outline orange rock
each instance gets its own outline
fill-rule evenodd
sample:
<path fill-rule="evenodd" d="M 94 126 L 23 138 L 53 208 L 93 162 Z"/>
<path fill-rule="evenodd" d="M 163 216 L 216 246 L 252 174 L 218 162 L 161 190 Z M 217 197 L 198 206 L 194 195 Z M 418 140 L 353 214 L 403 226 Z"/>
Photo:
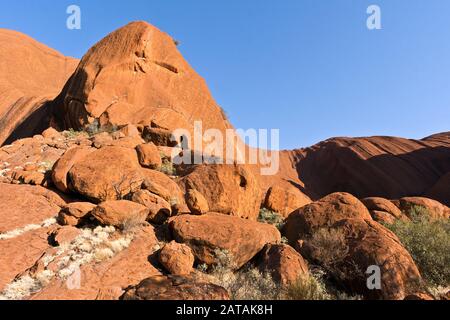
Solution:
<path fill-rule="evenodd" d="M 268 243 L 276 243 L 282 240 L 279 231 L 273 226 L 243 219 L 215 213 L 209 213 L 201 216 L 185 215 L 172 218 L 169 226 L 176 241 L 180 243 L 184 243 L 191 247 L 197 259 L 202 262 L 208 264 L 214 264 L 219 263 L 220 255 L 227 254 L 232 261 L 232 268 L 238 269 L 255 256 Z"/>
<path fill-rule="evenodd" d="M 187 190 L 192 189 L 196 190 L 204 196 L 208 203 L 211 211 L 240 217 L 252 220 L 256 220 L 258 216 L 261 202 L 261 193 L 258 182 L 254 175 L 243 166 L 227 165 L 199 165 L 188 175 L 182 178 L 180 183 L 185 186 Z"/>
<path fill-rule="evenodd" d="M 283 232 L 291 244 L 295 243 L 298 240 L 299 234 L 304 235 L 310 235 L 316 230 L 326 226 L 331 226 L 338 221 L 344 219 L 358 218 L 361 219 L 372 220 L 371 215 L 363 203 L 353 196 L 347 193 L 334 193 L 316 202 L 312 203 L 297 210 L 290 215 L 287 220 Z"/>
<path fill-rule="evenodd" d="M 135 192 L 132 197 L 132 201 L 140 204 L 144 206 L 148 209 L 148 215 L 147 220 L 157 224 L 161 224 L 169 218 L 172 214 L 172 210 L 170 204 L 162 198 L 156 195 L 151 193 L 147 190 L 140 190 Z"/>
<path fill-rule="evenodd" d="M 148 179 L 145 179 L 142 185 L 142 188 L 160 197 L 169 202 L 171 201 L 172 196 L 170 192 L 164 187 Z M 175 187 L 178 188 L 178 186 Z"/>
<path fill-rule="evenodd" d="M 200 192 L 191 189 L 187 191 L 186 196 L 186 203 L 188 207 L 192 214 L 201 215 L 205 214 L 209 212 L 209 206 L 207 201 Z"/>
<path fill-rule="evenodd" d="M 382 211 L 387 213 L 398 219 L 402 218 L 402 212 L 390 201 L 386 199 L 377 197 L 372 197 L 370 198 L 366 198 L 361 200 L 362 203 L 366 206 L 368 210 L 373 211 Z"/>
<path fill-rule="evenodd" d="M 71 170 L 75 163 L 82 160 L 94 151 L 95 149 L 88 147 L 74 147 L 74 148 L 67 150 L 65 154 L 57 161 L 53 168 L 52 173 L 52 178 L 53 182 L 58 189 L 63 192 L 69 192 L 69 184 L 67 178 L 69 171 Z"/>
<path fill-rule="evenodd" d="M 77 226 L 83 218 L 84 218 L 97 206 L 93 204 L 88 202 L 74 202 L 67 205 L 62 208 L 59 214 L 58 219 L 61 224 L 66 225 Z"/>
<path fill-rule="evenodd" d="M 109 225 L 122 228 L 127 228 L 132 227 L 138 225 L 142 223 L 147 219 L 148 213 L 148 208 L 142 205 L 130 201 L 122 200 L 117 201 L 108 201 L 104 202 L 99 205 L 91 212 L 92 216 L 98 220 L 101 223 L 105 225 Z"/>
<path fill-rule="evenodd" d="M 195 259 L 191 249 L 186 245 L 177 243 L 173 241 L 164 246 L 159 255 L 159 261 L 164 267 L 169 272 L 174 275 L 189 275 L 193 271 L 194 259 Z"/>
<path fill-rule="evenodd" d="M 419 211 L 415 210 L 417 214 L 421 214 L 420 208 L 424 209 L 424 212 L 428 213 L 431 218 L 436 219 L 448 219 L 450 216 L 450 208 L 434 200 L 422 197 L 406 197 L 399 200 L 399 206 L 400 210 L 404 212 L 410 219 L 411 217 L 411 212 L 415 209 L 419 209 Z"/>
<path fill-rule="evenodd" d="M 81 230 L 76 228 L 72 226 L 64 226 L 55 231 L 53 231 L 51 235 L 56 243 L 56 244 L 60 246 L 64 244 L 69 244 L 77 237 L 82 233 Z"/>
<path fill-rule="evenodd" d="M 326 197 L 302 208 L 290 215 L 284 229 L 284 234 L 292 244 L 299 243 L 299 248 L 301 255 L 326 269 L 339 283 L 343 283 L 352 294 L 359 294 L 370 299 L 402 299 L 408 294 L 410 289 L 419 284 L 421 280 L 420 274 L 414 262 L 397 237 L 390 231 L 372 219 L 366 207 L 356 198 L 348 194 L 337 193 Z M 381 290 L 369 290 L 367 286 L 367 279 L 366 270 L 372 266 L 378 266 L 381 271 Z M 317 236 L 319 240 L 315 240 Z"/>
<path fill-rule="evenodd" d="M 84 56 L 75 73 L 61 94 L 61 100 L 64 104 L 60 113 L 66 127 L 79 129 L 98 118 L 101 125 L 111 124 L 116 125 L 138 124 L 142 123 L 147 125 L 153 123 L 155 127 L 165 128 L 171 131 L 177 128 L 192 130 L 193 121 L 202 119 L 204 129 L 215 128 L 222 130 L 231 127 L 222 115 L 220 107 L 215 103 L 204 81 L 188 64 L 179 52 L 171 37 L 145 22 L 133 22 L 109 35 L 99 42 Z"/>
<path fill-rule="evenodd" d="M 94 201 L 114 200 L 118 199 L 139 189 L 142 183 L 143 179 L 140 173 L 140 168 L 136 153 L 133 149 L 118 147 L 105 147 L 91 153 L 86 157 L 79 161 L 70 169 L 69 174 L 73 189 L 78 193 Z"/>
<path fill-rule="evenodd" d="M 128 290 L 121 299 L 126 300 L 229 300 L 228 292 L 222 287 L 209 283 L 197 282 L 189 277 L 181 276 L 156 276 L 144 280 L 137 286 Z"/>
<path fill-rule="evenodd" d="M 263 272 L 269 272 L 273 279 L 284 286 L 288 286 L 294 283 L 302 276 L 309 273 L 308 264 L 298 252 L 288 245 L 282 244 L 268 244 L 262 251 L 258 260 L 258 267 Z"/>
<path fill-rule="evenodd" d="M 138 155 L 139 163 L 144 167 L 152 169 L 157 169 L 161 167 L 162 163 L 159 151 L 156 146 L 152 143 L 148 143 L 146 144 L 142 144 L 136 147 L 136 150 Z"/>
<path fill-rule="evenodd" d="M 3 121 L 0 125 L 0 145 L 25 137 L 30 137 L 41 132 L 49 127 L 50 121 L 50 102 L 60 91 L 78 64 L 78 60 L 67 57 L 19 32 L 0 29 L 0 61 L 2 61 L 2 71 L 0 75 L 0 117 Z"/>
<path fill-rule="evenodd" d="M 271 187 L 268 191 L 266 195 L 264 206 L 268 209 L 278 213 L 285 217 L 286 217 L 295 210 L 300 208 L 312 202 L 310 198 L 302 193 L 301 191 L 293 186 L 289 183 L 280 183 Z"/>
<path fill-rule="evenodd" d="M 101 299 L 114 300 L 118 300 L 123 293 L 125 289 L 138 283 L 143 279 L 153 276 L 161 274 L 152 264 L 149 260 L 149 256 L 155 253 L 158 241 L 155 235 L 154 227 L 149 226 L 145 226 L 134 231 L 135 235 L 129 247 L 116 255 L 112 259 L 83 265 L 80 269 L 81 287 L 68 289 L 67 280 L 58 278 L 54 280 L 37 293 L 30 297 L 31 300 L 97 300 Z"/>

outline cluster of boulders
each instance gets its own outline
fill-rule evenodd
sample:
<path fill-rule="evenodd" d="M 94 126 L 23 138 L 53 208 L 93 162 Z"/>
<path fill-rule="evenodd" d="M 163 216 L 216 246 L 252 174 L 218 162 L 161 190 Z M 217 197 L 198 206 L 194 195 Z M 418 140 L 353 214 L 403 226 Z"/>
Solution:
<path fill-rule="evenodd" d="M 56 208 L 58 228 L 47 231 L 56 246 L 73 241 L 83 229 L 98 226 L 113 227 L 123 233 L 153 225 L 150 233 L 164 232 L 163 242 L 159 241 L 147 256 L 155 256 L 152 262 L 160 271 L 151 273 L 151 277 L 141 282 L 138 278 L 122 298 L 129 299 L 163 299 L 168 298 L 221 299 L 229 297 L 224 289 L 209 283 L 208 279 L 199 277 L 195 265 L 219 265 L 225 253 L 231 262 L 227 267 L 236 272 L 250 263 L 263 273 L 268 272 L 283 288 L 293 284 L 303 275 L 309 274 L 310 265 L 323 267 L 344 291 L 375 299 L 401 299 L 416 292 L 421 280 L 420 272 L 411 257 L 394 234 L 382 225 L 399 219 L 407 220 L 411 208 L 417 206 L 425 207 L 432 218 L 449 218 L 450 209 L 434 200 L 417 197 L 402 198 L 396 202 L 381 198 L 367 198 L 360 200 L 347 193 L 335 193 L 313 202 L 301 192 L 280 182 L 262 193 L 258 177 L 243 165 L 195 165 L 178 176 L 175 171 L 163 173 L 162 164 L 171 165 L 172 153 L 178 151 L 167 140 L 155 134 L 143 137 L 144 128 L 128 125 L 110 132 L 58 132 L 52 128 L 35 137 L 16 141 L 13 145 L 0 148 L 2 171 L 2 189 L 7 190 L 6 186 L 54 189 L 52 197 L 58 197 Z M 257 221 L 261 206 L 278 210 L 285 223 L 280 232 L 275 226 Z M 370 290 L 366 283 L 368 266 L 381 266 L 381 290 Z M 106 294 L 100 281 L 97 294 L 104 298 L 117 298 L 123 294 L 123 285 Z M 36 296 L 41 297 L 54 292 L 54 288 L 44 290 Z M 24 179 L 28 175 L 40 175 L 41 179 Z M 37 164 L 49 162 L 45 168 Z M 287 239 L 283 244 L 282 235 Z"/>

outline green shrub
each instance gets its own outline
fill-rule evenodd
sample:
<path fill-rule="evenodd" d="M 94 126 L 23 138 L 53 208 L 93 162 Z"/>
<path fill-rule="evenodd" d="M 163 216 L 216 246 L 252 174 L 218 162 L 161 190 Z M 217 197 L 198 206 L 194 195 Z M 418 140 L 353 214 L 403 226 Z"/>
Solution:
<path fill-rule="evenodd" d="M 284 226 L 284 219 L 281 215 L 266 208 L 262 208 L 259 213 L 258 221 L 262 223 L 265 223 L 273 225 L 280 229 Z"/>
<path fill-rule="evenodd" d="M 397 235 L 416 263 L 424 279 L 432 286 L 450 286 L 450 223 L 448 219 L 442 220 L 431 220 L 422 207 L 413 207 L 410 212 L 411 221 L 407 221 L 397 220 L 394 224 L 385 226 Z"/>

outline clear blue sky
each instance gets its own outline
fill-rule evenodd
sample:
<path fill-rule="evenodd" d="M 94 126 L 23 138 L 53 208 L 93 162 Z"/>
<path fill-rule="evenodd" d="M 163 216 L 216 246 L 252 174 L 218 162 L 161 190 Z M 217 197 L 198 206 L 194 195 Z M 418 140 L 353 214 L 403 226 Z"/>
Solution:
<path fill-rule="evenodd" d="M 418 138 L 450 129 L 450 0 L 270 0 L 128 0 L 124 1 L 50 0 L 0 0 L 0 27 L 14 29 L 25 33 L 67 55 L 81 57 L 89 47 L 113 30 L 133 20 L 146 20 L 172 35 L 181 42 L 180 49 L 188 61 L 207 81 L 217 101 L 227 112 L 236 128 L 281 128 L 281 148 L 294 148 L 307 146 L 333 136 L 391 135 Z M 66 30 L 66 7 L 71 4 L 78 4 L 82 10 L 82 31 Z M 371 4 L 380 5 L 382 12 L 382 30 L 370 31 L 366 28 L 366 9 Z"/>

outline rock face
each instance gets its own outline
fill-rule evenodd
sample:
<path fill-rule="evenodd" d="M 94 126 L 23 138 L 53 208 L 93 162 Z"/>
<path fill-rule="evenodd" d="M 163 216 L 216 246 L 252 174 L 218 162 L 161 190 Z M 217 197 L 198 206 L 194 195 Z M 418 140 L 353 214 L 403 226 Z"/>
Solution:
<path fill-rule="evenodd" d="M 197 191 L 205 197 L 211 211 L 236 216 L 247 219 L 256 220 L 258 216 L 261 200 L 261 195 L 258 181 L 254 175 L 243 166 L 223 165 L 201 165 L 195 168 L 193 172 L 184 177 L 181 182 L 187 190 L 192 189 Z"/>
<path fill-rule="evenodd" d="M 188 277 L 176 276 L 154 276 L 143 281 L 138 285 L 125 293 L 122 298 L 124 300 L 229 300 L 229 295 L 225 289 L 217 285 L 195 281 Z"/>
<path fill-rule="evenodd" d="M 123 200 L 118 201 L 108 201 L 101 204 L 96 207 L 91 213 L 99 222 L 105 225 L 115 226 L 122 228 L 127 228 L 128 225 L 132 226 L 137 224 L 142 223 L 147 219 L 148 214 L 148 210 L 145 206 L 129 201 Z"/>
<path fill-rule="evenodd" d="M 288 286 L 296 282 L 300 277 L 309 273 L 308 264 L 298 252 L 288 245 L 282 244 L 268 244 L 262 251 L 258 260 L 258 267 L 263 272 L 269 272 L 273 279 L 284 286 Z"/>
<path fill-rule="evenodd" d="M 281 163 L 290 162 L 290 166 L 284 165 L 282 174 L 292 176 L 296 174 L 298 178 L 295 182 L 306 185 L 307 195 L 316 200 L 334 192 L 348 192 L 359 198 L 372 197 L 380 197 L 388 199 L 397 199 L 411 195 L 425 195 L 438 181 L 442 177 L 450 171 L 450 132 L 446 132 L 420 140 L 410 140 L 401 138 L 389 137 L 354 138 L 333 138 L 306 149 L 285 152 L 281 153 Z"/>
<path fill-rule="evenodd" d="M 194 120 L 203 120 L 203 127 L 222 130 L 231 127 L 222 114 L 220 107 L 215 103 L 204 81 L 187 63 L 177 49 L 174 41 L 171 37 L 145 22 L 133 22 L 107 36 L 93 47 L 83 58 L 75 73 L 61 94 L 59 99 L 64 102 L 60 115 L 66 127 L 80 129 L 97 118 L 101 125 L 112 124 L 116 125 L 137 124 L 142 123 L 148 125 L 152 123 L 157 127 L 172 130 L 178 128 L 192 129 Z"/>
<path fill-rule="evenodd" d="M 0 29 L 0 90 L 1 94 L 0 101 L 0 146 L 6 141 L 12 142 L 17 139 L 38 134 L 48 127 L 52 107 L 50 101 L 56 96 L 75 69 L 78 63 L 76 59 L 65 57 L 58 52 L 36 41 L 25 35 L 15 31 Z"/>
<path fill-rule="evenodd" d="M 176 243 L 175 240 L 164 246 L 159 255 L 159 261 L 164 267 L 168 271 L 173 275 L 189 275 L 193 270 L 194 261 L 195 259 L 191 249 L 187 245 L 183 244 Z"/>
<path fill-rule="evenodd" d="M 450 181 L 450 172 L 448 172 L 448 173 L 441 177 L 436 183 L 425 195 L 426 197 L 437 200 L 438 201 L 447 206 L 450 206 L 450 187 L 449 189 Z"/>
<path fill-rule="evenodd" d="M 93 152 L 88 156 L 77 162 L 69 171 L 69 178 L 73 188 L 76 192 L 92 200 L 96 201 L 115 200 L 132 192 L 140 188 L 143 180 L 139 171 L 140 168 L 136 153 L 133 149 L 118 147 L 105 147 Z"/>
<path fill-rule="evenodd" d="M 422 279 L 419 272 L 409 253 L 405 250 L 396 236 L 377 222 L 373 221 L 367 209 L 359 200 L 348 194 L 338 194 L 331 195 L 300 209 L 289 216 L 284 231 L 291 244 L 297 245 L 302 255 L 311 261 L 324 267 L 339 283 L 343 283 L 350 292 L 361 294 L 368 298 L 375 299 L 403 299 L 408 292 L 416 287 Z M 365 272 L 372 266 L 378 266 L 381 270 L 381 290 L 369 290 L 367 286 L 367 276 Z"/>
<path fill-rule="evenodd" d="M 180 243 L 184 243 L 191 247 L 197 259 L 202 262 L 210 265 L 220 263 L 219 259 L 221 254 L 228 255 L 232 265 L 230 267 L 238 269 L 255 256 L 267 243 L 276 243 L 281 241 L 281 236 L 277 229 L 270 225 L 255 222 L 216 213 L 209 213 L 202 216 L 183 215 L 172 219 L 169 226 L 175 240 Z"/>

